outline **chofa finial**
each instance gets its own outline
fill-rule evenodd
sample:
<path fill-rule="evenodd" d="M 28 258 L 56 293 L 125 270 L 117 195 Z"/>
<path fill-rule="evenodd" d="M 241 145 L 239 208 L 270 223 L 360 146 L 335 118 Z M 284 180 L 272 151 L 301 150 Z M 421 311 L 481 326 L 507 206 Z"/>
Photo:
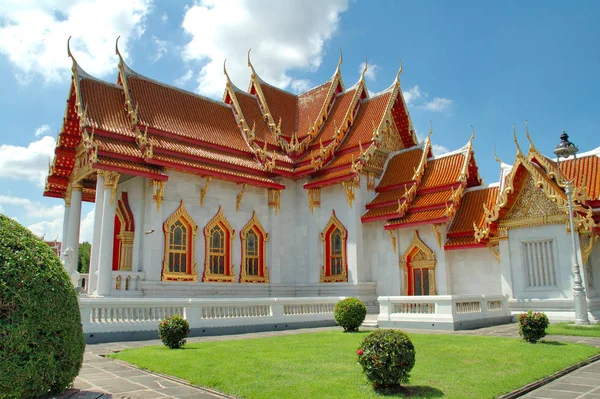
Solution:
<path fill-rule="evenodd" d="M 397 83 L 399 83 L 400 78 L 400 74 L 401 76 L 403 69 L 402 64 L 402 60 L 403 59 L 399 58 L 400 66 L 396 76 L 395 81 Z"/>
<path fill-rule="evenodd" d="M 494 149 L 494 155 L 495 161 L 499 163 L 501 166 L 502 164 L 502 162 L 497 155 L 496 151 L 496 147 L 497 147 L 495 144 Z"/>
<path fill-rule="evenodd" d="M 251 62 L 250 55 L 251 51 L 251 47 L 248 51 L 247 55 L 247 59 L 248 65 L 251 69 L 252 71 L 252 75 L 256 75 L 255 69 L 254 68 Z"/>
<path fill-rule="evenodd" d="M 225 57 L 223 67 L 225 77 L 226 76 L 228 83 L 230 82 L 230 78 L 226 69 L 226 63 L 227 59 Z"/>
<path fill-rule="evenodd" d="M 72 36 L 69 36 L 67 43 L 67 47 L 68 57 L 72 58 L 73 59 L 74 59 L 72 54 L 71 52 L 70 45 L 70 41 Z"/>
<path fill-rule="evenodd" d="M 368 60 L 369 59 L 365 58 L 365 61 L 363 70 L 361 74 L 361 80 L 364 80 L 365 73 L 367 72 L 368 68 Z"/>
<path fill-rule="evenodd" d="M 433 129 L 432 120 L 429 120 L 430 124 L 430 130 L 427 137 L 429 139 L 432 133 Z"/>
<path fill-rule="evenodd" d="M 516 126 L 517 125 L 513 124 L 513 131 L 514 141 L 516 145 L 517 149 L 517 155 L 522 155 L 522 150 L 521 152 L 520 146 L 517 139 L 516 130 Z"/>
<path fill-rule="evenodd" d="M 471 144 L 474 138 L 475 134 L 475 133 L 473 125 L 471 125 L 472 131 L 471 137 L 470 137 L 469 141 Z"/>

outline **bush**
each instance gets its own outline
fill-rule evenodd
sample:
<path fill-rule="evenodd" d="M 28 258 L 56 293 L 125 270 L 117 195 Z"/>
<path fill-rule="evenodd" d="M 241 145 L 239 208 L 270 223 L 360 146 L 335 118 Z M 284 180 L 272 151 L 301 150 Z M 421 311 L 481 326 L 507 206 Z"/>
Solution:
<path fill-rule="evenodd" d="M 528 311 L 527 313 L 523 313 L 517 316 L 517 319 L 519 323 L 519 335 L 526 341 L 532 343 L 537 343 L 542 338 L 546 336 L 546 328 L 548 327 L 549 323 L 547 316 L 543 313 Z"/>
<path fill-rule="evenodd" d="M 334 311 L 334 316 L 337 324 L 344 328 L 345 331 L 358 331 L 358 329 L 365 319 L 367 312 L 366 306 L 358 298 L 347 298 L 339 301 L 336 305 Z"/>
<path fill-rule="evenodd" d="M 76 292 L 63 266 L 50 247 L 12 219 L 0 214 L 0 398 L 29 398 L 62 392 L 70 386 L 81 368 L 85 346 Z"/>
<path fill-rule="evenodd" d="M 363 367 L 363 371 L 375 387 L 396 387 L 409 381 L 410 373 L 415 363 L 415 349 L 408 335 L 401 331 L 389 329 L 380 329 L 374 331 L 365 337 L 357 352 L 359 364 Z"/>
<path fill-rule="evenodd" d="M 171 349 L 177 349 L 182 347 L 186 342 L 186 338 L 190 331 L 189 326 L 189 322 L 179 315 L 177 314 L 162 321 L 159 325 L 159 336 L 165 346 L 169 347 Z"/>

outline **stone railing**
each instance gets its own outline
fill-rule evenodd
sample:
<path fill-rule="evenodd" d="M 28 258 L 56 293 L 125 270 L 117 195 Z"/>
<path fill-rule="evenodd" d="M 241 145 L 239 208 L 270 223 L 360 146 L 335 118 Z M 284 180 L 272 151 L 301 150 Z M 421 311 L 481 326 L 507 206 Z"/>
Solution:
<path fill-rule="evenodd" d="M 511 317 L 506 296 L 499 295 L 460 295 L 379 297 L 380 312 L 378 318 L 378 327 L 418 328 L 437 329 L 449 329 L 454 330 L 478 327 L 509 322 Z"/>
<path fill-rule="evenodd" d="M 335 305 L 342 297 L 284 298 L 183 299 L 161 298 L 102 298 L 80 297 L 79 301 L 84 333 L 106 333 L 156 330 L 160 321 L 177 313 L 188 320 L 191 328 L 204 328 L 282 324 L 298 322 L 323 322 L 330 321 L 334 324 L 333 310 Z"/>
<path fill-rule="evenodd" d="M 137 272 L 114 270 L 112 273 L 112 294 L 125 294 L 129 292 L 141 292 L 141 282 L 145 280 L 145 272 Z"/>

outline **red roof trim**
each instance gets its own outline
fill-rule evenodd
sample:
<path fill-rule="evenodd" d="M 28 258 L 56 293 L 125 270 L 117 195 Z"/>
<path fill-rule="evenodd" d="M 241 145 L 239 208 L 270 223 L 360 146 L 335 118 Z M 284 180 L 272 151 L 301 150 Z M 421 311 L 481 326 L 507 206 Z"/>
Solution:
<path fill-rule="evenodd" d="M 385 226 L 384 227 L 385 230 L 392 230 L 414 226 L 422 225 L 427 224 L 444 223 L 449 221 L 449 217 L 442 217 L 440 218 L 413 222 L 407 223 L 399 223 L 389 224 Z"/>
<path fill-rule="evenodd" d="M 476 243 L 472 244 L 465 244 L 453 246 L 450 246 L 444 245 L 444 250 L 448 250 L 446 251 L 453 250 L 465 249 L 476 248 L 484 248 L 488 246 L 484 243 Z"/>
<path fill-rule="evenodd" d="M 398 203 L 398 200 L 401 200 L 401 202 L 405 202 L 406 199 L 403 197 L 401 197 L 397 200 L 391 200 L 375 204 L 370 204 L 370 203 L 365 206 L 366 209 L 374 209 L 381 208 L 386 206 L 393 205 Z"/>
<path fill-rule="evenodd" d="M 320 181 L 312 183 L 307 183 L 303 185 L 304 189 L 320 188 L 323 187 L 331 185 L 348 179 L 354 177 L 355 173 L 351 171 L 351 173 L 337 177 Z"/>
<path fill-rule="evenodd" d="M 401 215 L 397 213 L 388 213 L 390 214 L 376 216 L 372 217 L 361 217 L 361 221 L 364 223 L 368 223 L 383 220 L 388 220 L 396 218 Z"/>
<path fill-rule="evenodd" d="M 444 203 L 428 205 L 429 206 L 413 207 L 412 206 L 408 209 L 407 214 L 409 214 L 416 213 L 431 210 L 444 208 L 445 207 L 447 203 L 445 201 Z"/>
<path fill-rule="evenodd" d="M 438 192 L 451 189 L 457 189 L 463 183 L 457 182 L 455 183 L 449 184 L 442 186 L 435 187 L 419 190 L 418 189 L 417 195 L 419 195 L 431 193 Z"/>
<path fill-rule="evenodd" d="M 474 231 L 472 229 L 471 231 L 447 233 L 447 237 L 450 238 L 455 238 L 472 236 L 474 235 Z"/>
<path fill-rule="evenodd" d="M 229 175 L 225 173 L 198 168 L 191 167 L 166 161 L 162 161 L 154 159 L 149 159 L 148 162 L 150 164 L 167 167 L 171 169 L 202 176 L 210 176 L 218 178 L 222 180 L 230 181 L 236 183 L 247 183 L 254 186 L 279 189 L 280 190 L 285 189 L 284 185 L 273 183 L 263 182 L 246 178 Z"/>
<path fill-rule="evenodd" d="M 390 190 L 400 189 L 405 187 L 409 188 L 417 182 L 413 180 L 405 182 L 401 183 L 382 187 L 378 187 L 374 190 L 379 193 L 379 192 L 392 191 Z"/>
<path fill-rule="evenodd" d="M 169 176 L 156 173 L 145 172 L 132 169 L 125 168 L 108 165 L 95 163 L 92 166 L 97 169 L 110 171 L 138 176 L 148 177 L 153 179 L 167 181 Z"/>
<path fill-rule="evenodd" d="M 115 153 L 108 151 L 99 150 L 98 152 L 98 156 L 101 156 L 123 160 L 144 165 L 143 158 L 139 157 L 135 157 L 127 155 Z"/>

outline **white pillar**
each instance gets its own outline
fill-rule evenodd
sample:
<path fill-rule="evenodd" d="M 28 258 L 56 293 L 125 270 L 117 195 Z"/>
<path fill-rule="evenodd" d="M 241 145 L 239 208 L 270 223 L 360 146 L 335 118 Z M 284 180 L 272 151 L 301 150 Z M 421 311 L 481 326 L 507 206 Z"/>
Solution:
<path fill-rule="evenodd" d="M 281 247 L 280 238 L 281 234 L 279 229 L 281 216 L 276 214 L 275 208 L 269 208 L 268 209 L 269 214 L 268 219 L 268 227 L 269 239 L 267 243 L 267 255 L 266 264 L 269 269 L 270 284 L 277 284 L 281 283 L 281 263 L 280 259 Z"/>
<path fill-rule="evenodd" d="M 102 171 L 98 171 L 95 198 L 94 221 L 94 231 L 93 236 L 91 256 L 89 270 L 88 293 L 94 293 L 97 289 L 97 283 L 98 261 L 100 247 L 100 243 L 102 227 L 102 220 L 104 197 L 104 179 Z"/>
<path fill-rule="evenodd" d="M 79 249 L 79 240 L 81 216 L 82 196 L 82 186 L 76 183 L 72 185 L 71 204 L 68 219 L 68 224 L 66 245 L 63 247 L 63 251 L 70 247 L 72 251 L 72 259 L 71 261 L 74 265 L 74 270 L 69 272 L 76 271 L 77 265 Z"/>
<path fill-rule="evenodd" d="M 64 200 L 65 200 L 65 206 L 63 220 L 63 226 L 61 243 L 60 258 L 63 261 L 63 251 L 67 248 L 68 232 L 69 216 L 70 212 L 71 196 L 71 190 L 67 190 Z"/>
<path fill-rule="evenodd" d="M 113 197 L 113 191 L 116 187 L 119 175 L 117 174 L 106 173 L 104 177 L 104 185 L 102 219 L 102 227 L 100 235 L 100 241 L 98 262 L 97 289 L 93 295 L 100 296 L 106 296 L 110 295 L 112 286 L 112 268 L 113 252 L 114 230 L 114 219 L 116 211 L 116 202 Z"/>

